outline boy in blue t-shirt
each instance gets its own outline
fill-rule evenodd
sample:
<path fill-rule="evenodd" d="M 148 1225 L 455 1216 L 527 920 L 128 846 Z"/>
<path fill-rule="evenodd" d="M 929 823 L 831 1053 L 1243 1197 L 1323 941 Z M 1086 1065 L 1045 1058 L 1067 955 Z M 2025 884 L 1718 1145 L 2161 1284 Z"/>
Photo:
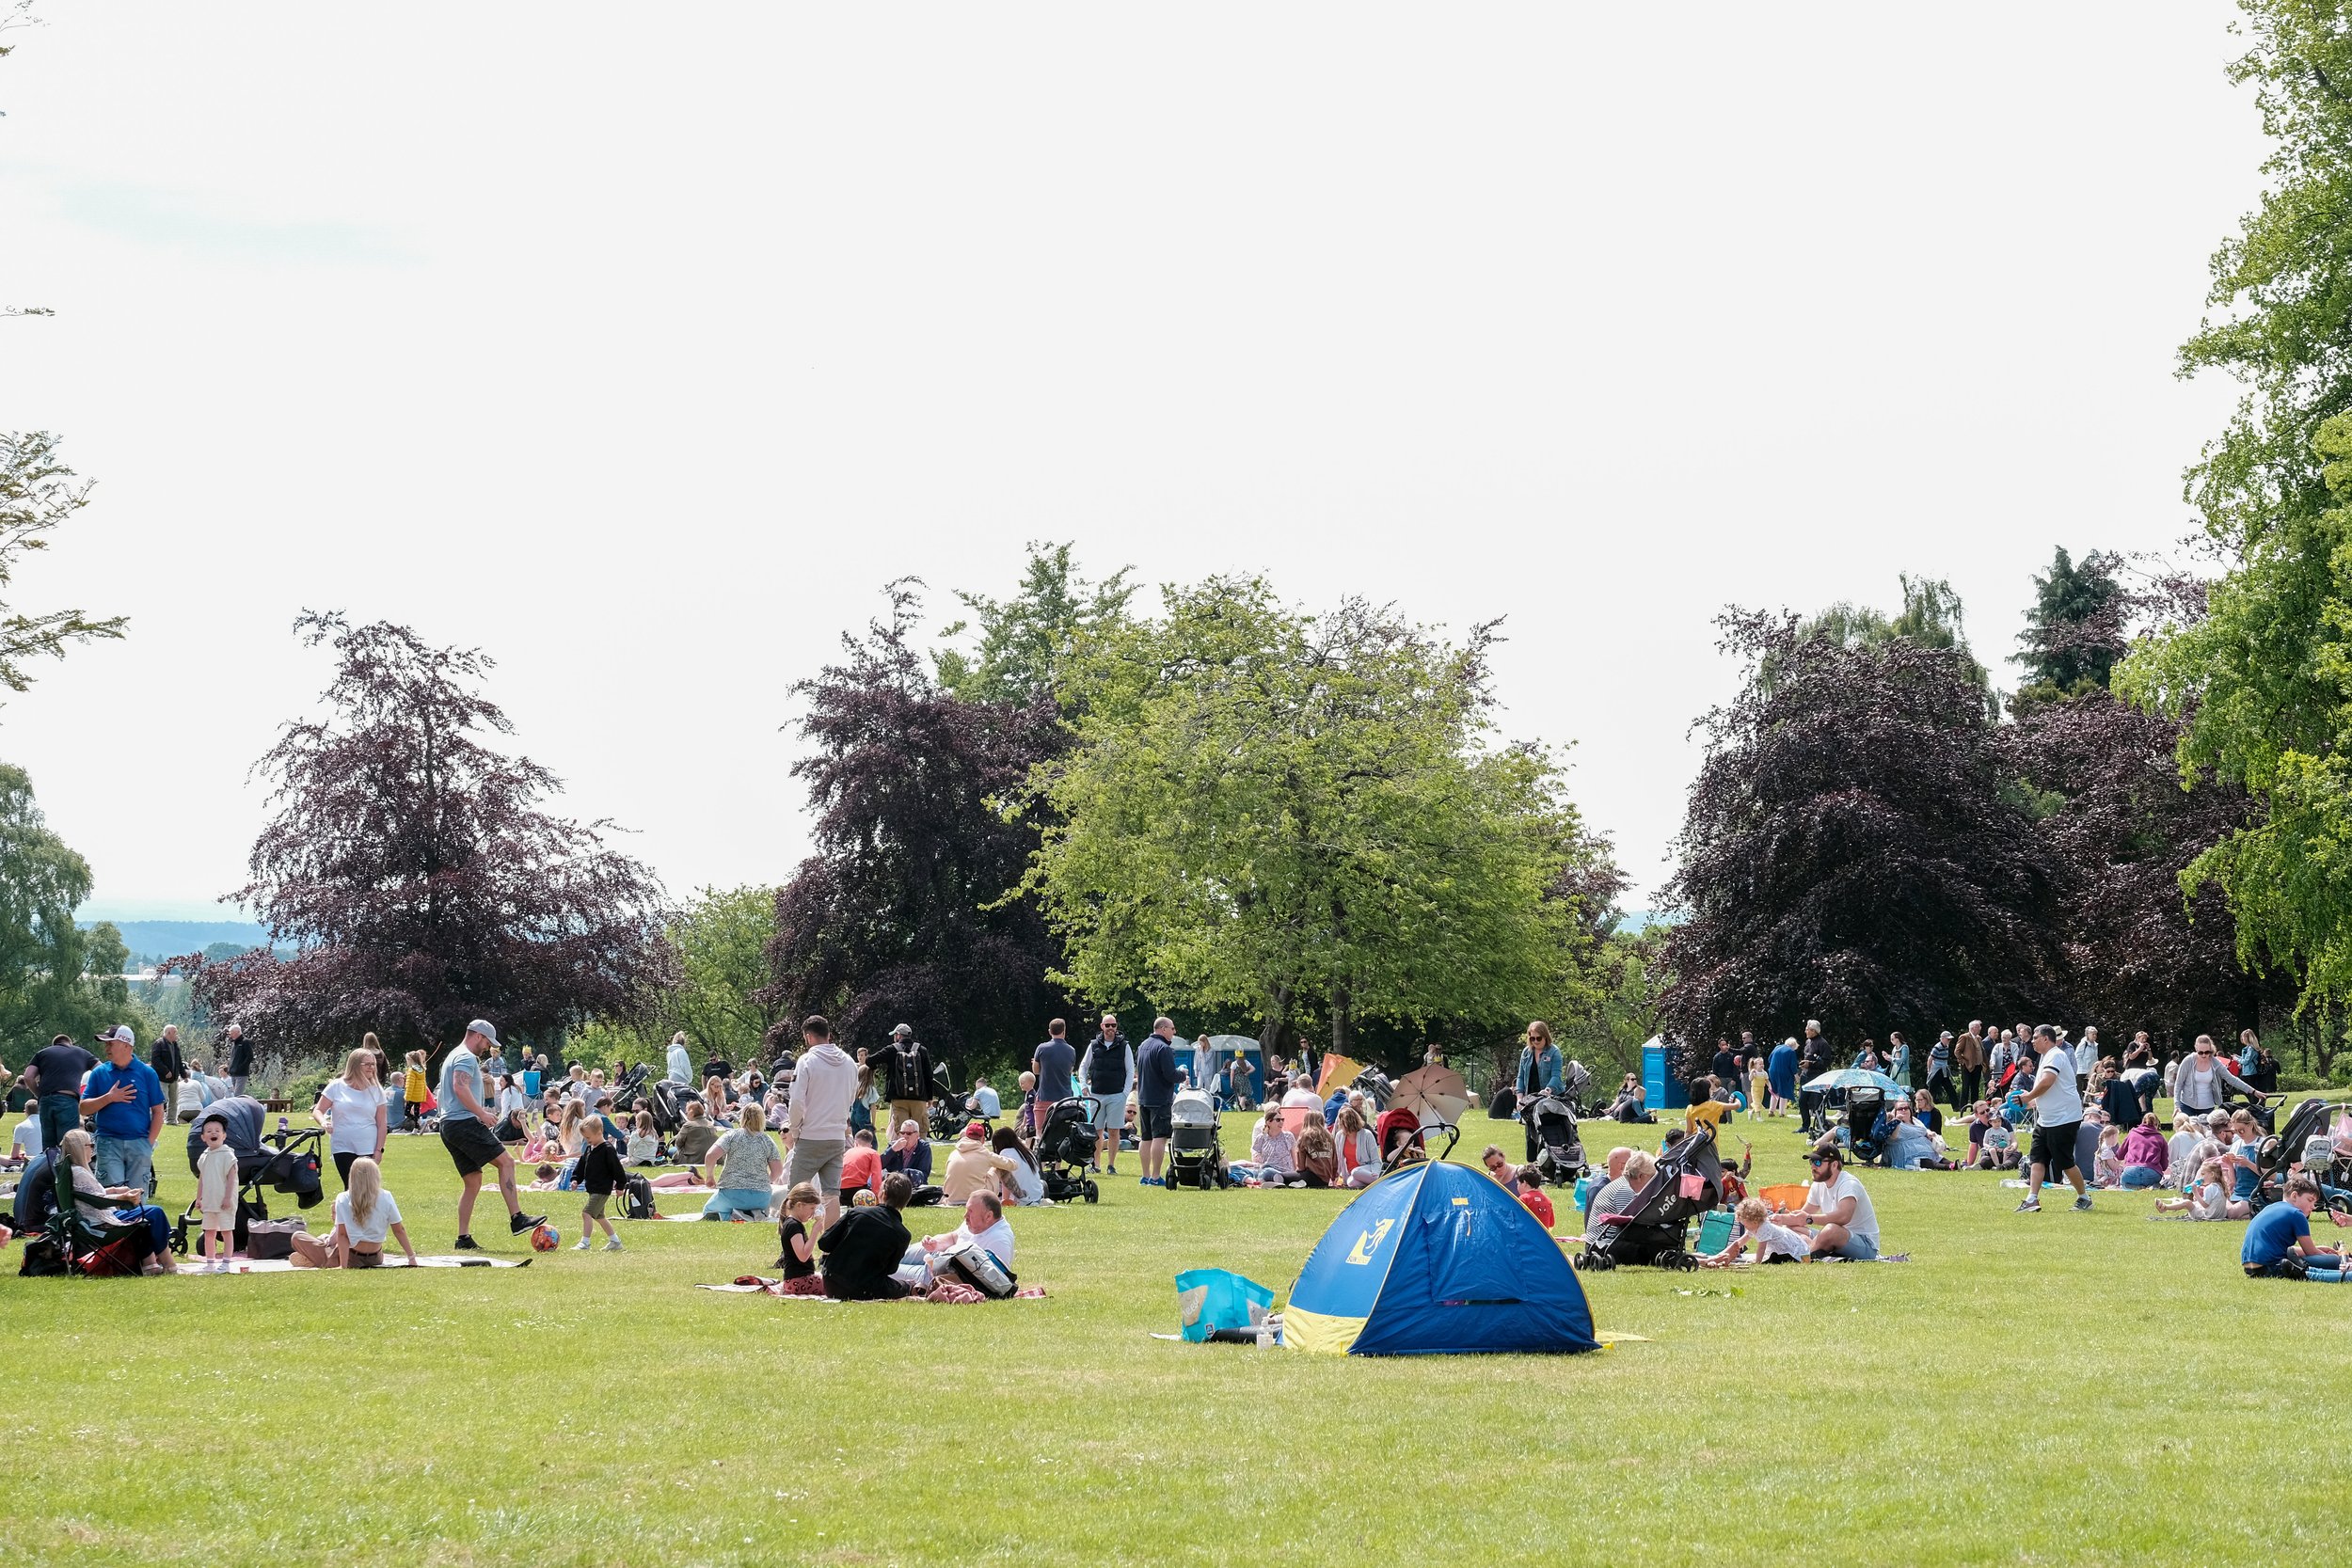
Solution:
<path fill-rule="evenodd" d="M 2242 1248 L 2241 1264 L 2248 1277 L 2306 1277 L 2326 1282 L 2341 1282 L 2345 1263 L 2341 1253 L 2319 1250 L 2311 1236 L 2309 1217 L 2320 1202 L 2319 1185 L 2307 1175 L 2296 1175 L 2287 1182 L 2283 1201 L 2265 1209 L 2250 1221 Z"/>

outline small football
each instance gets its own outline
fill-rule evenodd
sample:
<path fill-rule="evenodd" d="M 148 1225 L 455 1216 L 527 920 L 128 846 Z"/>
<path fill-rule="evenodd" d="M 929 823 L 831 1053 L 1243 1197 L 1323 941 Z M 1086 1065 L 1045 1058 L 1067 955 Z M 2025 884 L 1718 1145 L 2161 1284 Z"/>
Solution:
<path fill-rule="evenodd" d="M 877 1201 L 875 1194 L 869 1189 L 861 1187 L 854 1194 L 851 1199 L 852 1208 L 873 1206 Z"/>
<path fill-rule="evenodd" d="M 560 1234 L 554 1226 L 542 1223 L 531 1232 L 531 1243 L 534 1251 L 546 1252 L 555 1250 L 560 1243 Z"/>

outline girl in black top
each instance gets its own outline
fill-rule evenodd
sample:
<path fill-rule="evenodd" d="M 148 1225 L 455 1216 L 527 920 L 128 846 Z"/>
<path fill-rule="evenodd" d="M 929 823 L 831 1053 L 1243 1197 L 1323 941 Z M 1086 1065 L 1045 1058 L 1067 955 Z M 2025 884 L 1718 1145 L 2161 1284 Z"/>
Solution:
<path fill-rule="evenodd" d="M 819 1196 L 812 1182 L 796 1183 L 787 1195 L 780 1227 L 780 1255 L 776 1264 L 785 1281 L 817 1277 L 814 1244 L 808 1227 L 819 1205 Z"/>

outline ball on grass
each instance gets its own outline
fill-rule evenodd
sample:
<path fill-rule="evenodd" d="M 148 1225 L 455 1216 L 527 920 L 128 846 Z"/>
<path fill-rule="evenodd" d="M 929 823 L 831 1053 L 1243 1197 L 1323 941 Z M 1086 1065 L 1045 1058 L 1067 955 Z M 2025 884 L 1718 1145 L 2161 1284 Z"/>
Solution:
<path fill-rule="evenodd" d="M 851 1199 L 851 1207 L 872 1207 L 877 1201 L 876 1196 L 870 1189 L 861 1188 L 856 1191 Z"/>
<path fill-rule="evenodd" d="M 542 1223 L 531 1232 L 531 1243 L 534 1251 L 546 1252 L 555 1250 L 560 1243 L 560 1234 L 554 1226 Z"/>

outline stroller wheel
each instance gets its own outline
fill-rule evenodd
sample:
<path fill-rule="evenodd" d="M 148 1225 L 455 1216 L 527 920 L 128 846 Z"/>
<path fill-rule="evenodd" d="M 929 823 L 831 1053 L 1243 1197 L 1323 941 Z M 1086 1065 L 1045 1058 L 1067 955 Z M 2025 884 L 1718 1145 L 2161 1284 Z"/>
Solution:
<path fill-rule="evenodd" d="M 1614 1267 L 1614 1260 L 1607 1255 L 1587 1250 L 1579 1257 L 1576 1267 L 1584 1272 L 1606 1272 Z"/>
<path fill-rule="evenodd" d="M 1677 1250 L 1664 1254 L 1659 1260 L 1661 1267 L 1676 1272 L 1695 1273 L 1699 1265 L 1696 1257 Z"/>
<path fill-rule="evenodd" d="M 1085 1202 L 1089 1204 L 1098 1203 L 1099 1198 L 1099 1186 L 1091 1180 L 1088 1180 L 1083 1184 L 1082 1195 Z"/>

